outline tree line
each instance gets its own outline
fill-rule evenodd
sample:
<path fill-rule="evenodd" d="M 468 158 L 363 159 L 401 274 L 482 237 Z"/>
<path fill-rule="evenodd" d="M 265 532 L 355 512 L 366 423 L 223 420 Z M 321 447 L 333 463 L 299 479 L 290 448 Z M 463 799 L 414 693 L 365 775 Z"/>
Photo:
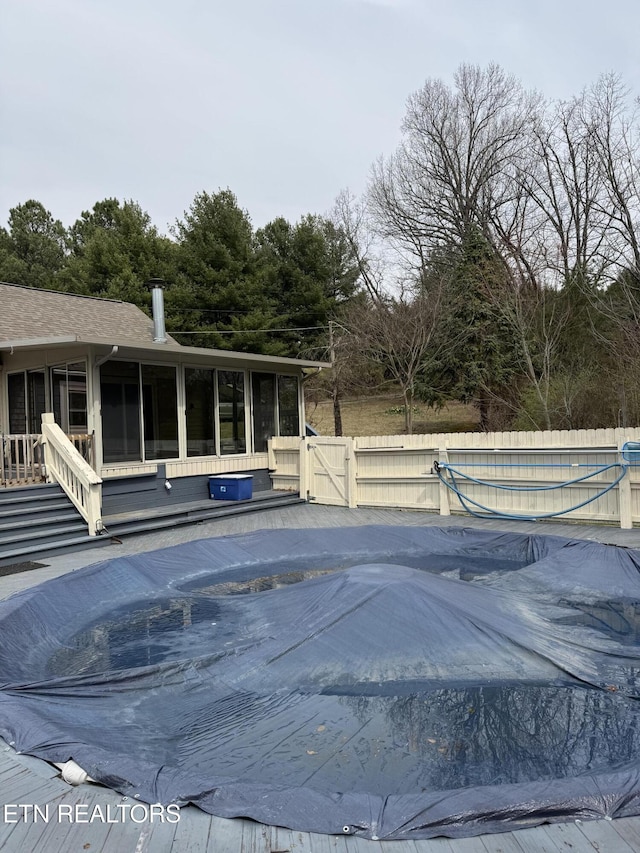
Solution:
<path fill-rule="evenodd" d="M 367 297 L 367 318 L 348 305 L 344 329 L 360 331 L 359 349 L 394 373 L 404 392 L 408 432 L 414 398 L 437 406 L 451 399 L 475 403 L 483 429 L 581 428 L 640 425 L 640 167 L 638 97 L 634 100 L 616 75 L 605 75 L 574 98 L 550 103 L 493 64 L 486 68 L 461 65 L 451 86 L 433 78 L 409 98 L 398 150 L 373 164 L 368 192 L 360 201 L 344 193 L 338 198 L 337 215 L 358 260 Z M 391 270 L 396 283 L 392 293 L 387 286 Z"/>
<path fill-rule="evenodd" d="M 165 280 L 166 329 L 183 344 L 291 356 L 315 352 L 326 339 L 328 319 L 356 292 L 359 274 L 351 249 L 343 233 L 330 219 L 309 214 L 293 225 L 281 216 L 256 231 L 230 189 L 212 193 L 200 192 L 168 237 L 160 233 L 137 202 L 102 199 L 67 229 L 39 202 L 32 199 L 11 209 L 7 229 L 0 229 L 0 280 L 35 287 L 129 301 L 150 312 L 151 297 L 146 283 L 153 277 Z"/>
<path fill-rule="evenodd" d="M 572 99 L 551 102 L 528 90 L 498 66 L 461 65 L 451 86 L 433 78 L 409 98 L 398 149 L 372 166 L 368 189 L 360 199 L 343 190 L 328 216 L 309 215 L 294 224 L 281 217 L 256 230 L 230 190 L 199 194 L 168 237 L 160 234 L 137 203 L 104 199 L 66 230 L 39 202 L 29 201 L 11 210 L 7 229 L 0 230 L 0 278 L 11 282 L 129 300 L 148 310 L 150 299 L 144 282 L 158 276 L 166 280 L 167 329 L 182 343 L 276 354 L 332 358 L 335 368 L 321 379 L 320 392 L 332 395 L 339 435 L 341 397 L 392 383 L 404 393 L 407 432 L 411 432 L 415 401 L 437 407 L 455 399 L 476 405 L 482 429 L 578 428 L 640 425 L 640 169 L 638 105 L 616 75 L 605 75 Z"/>

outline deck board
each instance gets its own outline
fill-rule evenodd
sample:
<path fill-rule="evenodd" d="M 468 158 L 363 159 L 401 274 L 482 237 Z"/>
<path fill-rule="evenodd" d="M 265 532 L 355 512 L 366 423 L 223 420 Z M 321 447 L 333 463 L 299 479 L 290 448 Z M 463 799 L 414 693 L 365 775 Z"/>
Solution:
<path fill-rule="evenodd" d="M 174 834 L 176 850 L 184 850 L 190 853 L 205 853 L 210 849 L 219 849 L 215 839 L 211 837 L 212 817 L 193 806 L 189 806 L 182 810 L 181 819 L 176 825 Z"/>
<path fill-rule="evenodd" d="M 634 853 L 634 848 L 618 834 L 613 825 L 613 820 L 598 820 L 594 821 L 585 821 L 579 825 L 581 832 L 595 850 L 600 850 L 604 851 L 612 849 L 619 853 Z M 613 836 L 611 832 L 615 833 L 615 847 L 611 846 Z"/>
<path fill-rule="evenodd" d="M 591 851 L 592 848 L 577 824 L 573 821 L 564 823 L 544 826 L 539 828 L 540 835 L 545 835 L 553 846 L 551 849 L 556 853 L 567 853 L 567 851 L 574 850 L 578 851 L 587 850 Z"/>
<path fill-rule="evenodd" d="M 509 832 L 501 835 L 482 836 L 478 837 L 482 840 L 484 847 L 484 853 L 495 853 L 497 850 L 500 853 L 522 853 L 522 848 L 517 839 L 518 833 Z M 488 839 L 491 846 L 487 846 L 486 841 Z"/>
<path fill-rule="evenodd" d="M 640 853 L 640 816 L 609 821 L 569 822 L 465 839 L 443 839 L 376 842 L 352 836 L 318 835 L 259 825 L 247 820 L 229 820 L 210 816 L 193 807 L 184 808 L 179 823 L 142 822 L 74 824 L 62 822 L 5 824 L 0 818 L 0 850 L 4 853 L 66 853 L 85 849 L 92 853 L 239 853 L 403 853 L 579 853 L 598 850 L 602 853 Z M 377 524 L 459 527 L 566 536 L 640 548 L 640 529 L 622 530 L 613 527 L 565 523 L 515 522 L 454 516 L 447 518 L 420 512 L 402 512 L 383 509 L 351 509 L 301 504 L 134 536 L 99 552 L 86 551 L 46 558 L 46 567 L 0 578 L 0 598 L 92 563 L 212 536 L 239 534 L 260 529 L 355 526 Z M 72 804 L 114 806 L 124 801 L 118 793 L 93 785 L 70 788 L 46 762 L 16 754 L 0 740 L 0 804 L 20 802 L 42 805 Z"/>
<path fill-rule="evenodd" d="M 56 767 L 42 760 L 29 755 L 17 753 L 12 753 L 13 762 L 29 770 L 42 778 L 49 779 L 57 777 L 60 774 Z M 1 739 L 0 743 L 3 743 Z"/>
<path fill-rule="evenodd" d="M 621 818 L 613 821 L 612 826 L 619 836 L 625 840 L 634 851 L 640 851 L 640 819 L 636 818 Z"/>
<path fill-rule="evenodd" d="M 30 803 L 40 802 L 40 798 L 59 796 L 60 788 L 54 781 L 48 782 L 25 768 L 20 767 L 19 773 L 2 777 L 0 790 L 11 795 L 10 799 L 3 798 L 1 802 L 15 804 L 26 801 Z"/>
<path fill-rule="evenodd" d="M 558 853 L 558 846 L 556 843 L 554 831 L 550 834 L 546 831 L 547 827 L 543 826 L 519 830 L 513 833 L 515 840 L 521 849 L 521 853 Z M 491 843 L 496 845 L 487 848 L 488 853 L 494 853 L 499 847 L 500 836 L 489 836 Z M 554 825 L 552 830 L 556 830 Z"/>
<path fill-rule="evenodd" d="M 97 836 L 95 829 L 97 825 L 90 825 L 86 827 L 68 822 L 52 820 L 44 825 L 43 831 L 38 837 L 37 845 L 31 848 L 32 852 L 41 851 L 45 853 L 63 853 L 63 851 L 82 850 L 85 843 L 91 843 L 88 838 L 90 828 L 92 836 Z M 15 824 L 15 830 L 9 838 L 3 850 L 13 853 L 30 849 L 22 844 L 32 824 Z M 71 805 L 87 802 L 90 796 L 89 792 L 70 789 L 54 801 L 56 806 L 60 803 Z M 40 803 L 44 805 L 47 801 L 41 799 Z M 95 853 L 95 848 L 89 848 Z"/>

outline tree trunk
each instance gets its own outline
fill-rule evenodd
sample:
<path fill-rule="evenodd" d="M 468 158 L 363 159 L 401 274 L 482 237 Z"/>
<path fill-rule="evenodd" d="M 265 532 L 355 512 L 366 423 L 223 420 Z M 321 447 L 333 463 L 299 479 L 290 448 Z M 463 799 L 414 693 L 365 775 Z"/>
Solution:
<path fill-rule="evenodd" d="M 335 345 L 334 338 L 333 321 L 329 321 L 329 350 L 332 368 L 332 393 L 334 424 L 334 436 L 342 436 L 343 430 L 340 402 L 340 389 L 335 360 Z"/>
<path fill-rule="evenodd" d="M 333 386 L 332 391 L 334 426 L 334 436 L 343 436 L 343 428 L 341 412 L 339 387 L 337 381 Z"/>
<path fill-rule="evenodd" d="M 489 408 L 486 396 L 482 393 L 477 403 L 480 416 L 480 421 L 479 425 L 482 432 L 489 432 Z"/>
<path fill-rule="evenodd" d="M 405 390 L 403 394 L 405 413 L 405 430 L 407 435 L 412 435 L 413 427 L 413 394 L 410 392 Z"/>

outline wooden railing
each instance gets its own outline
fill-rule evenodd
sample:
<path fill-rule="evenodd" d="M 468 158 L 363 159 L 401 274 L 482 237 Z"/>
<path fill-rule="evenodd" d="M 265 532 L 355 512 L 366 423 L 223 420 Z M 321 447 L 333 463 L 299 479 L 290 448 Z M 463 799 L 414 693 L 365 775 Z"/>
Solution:
<path fill-rule="evenodd" d="M 47 479 L 44 466 L 44 451 L 41 441 L 41 434 L 0 434 L 0 487 L 11 487 L 29 485 L 41 483 Z M 93 434 L 67 434 L 67 437 L 76 448 L 82 457 L 94 468 L 94 439 Z"/>
<path fill-rule="evenodd" d="M 41 436 L 36 434 L 15 435 L 11 434 L 2 434 L 0 438 L 0 486 L 5 487 L 9 486 L 26 485 L 41 482 L 45 479 L 43 469 L 43 451 L 40 441 Z"/>
<path fill-rule="evenodd" d="M 95 471 L 94 445 L 93 434 L 67 434 L 67 437 L 77 449 L 80 454 Z"/>
<path fill-rule="evenodd" d="M 42 433 L 41 442 L 45 449 L 46 471 L 47 477 L 55 481 L 60 485 L 87 523 L 89 535 L 93 536 L 101 532 L 103 528 L 101 516 L 101 479 L 78 450 L 75 445 L 56 423 L 53 414 L 45 412 L 42 416 Z"/>

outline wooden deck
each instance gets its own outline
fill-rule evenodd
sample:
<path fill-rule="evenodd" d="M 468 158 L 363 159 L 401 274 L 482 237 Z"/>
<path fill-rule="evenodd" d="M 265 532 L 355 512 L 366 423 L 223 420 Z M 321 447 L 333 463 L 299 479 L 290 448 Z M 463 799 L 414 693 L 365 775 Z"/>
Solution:
<path fill-rule="evenodd" d="M 247 820 L 228 820 L 212 817 L 192 807 L 183 808 L 177 823 L 116 819 L 136 803 L 100 786 L 89 784 L 74 789 L 58 778 L 56 769 L 37 759 L 16 754 L 10 746 L 0 741 L 0 851 L 34 853 L 66 853 L 85 850 L 91 853 L 197 853 L 285 853 L 432 853 L 565 853 L 597 850 L 601 853 L 627 853 L 640 850 L 640 818 L 565 823 L 467 839 L 445 839 L 375 842 L 354 837 L 317 835 L 264 826 Z M 446 519 L 425 513 L 299 505 L 135 536 L 100 552 L 78 552 L 47 559 L 47 567 L 0 578 L 0 598 L 99 560 L 165 547 L 194 539 L 246 532 L 256 529 L 355 526 L 371 524 L 448 526 L 554 534 L 593 540 L 640 549 L 640 530 L 558 523 L 510 522 L 453 517 Z M 66 817 L 78 805 L 78 816 L 85 819 L 98 804 L 113 821 L 73 822 Z M 40 805 L 43 818 L 22 820 L 20 810 L 10 809 L 5 816 L 5 805 Z"/>

